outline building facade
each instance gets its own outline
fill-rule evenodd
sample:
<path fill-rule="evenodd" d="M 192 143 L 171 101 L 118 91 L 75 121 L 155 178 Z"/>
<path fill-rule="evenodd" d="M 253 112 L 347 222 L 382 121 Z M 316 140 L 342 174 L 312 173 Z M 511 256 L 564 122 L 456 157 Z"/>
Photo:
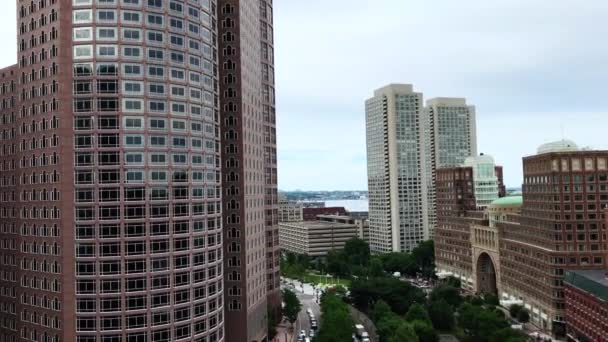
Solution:
<path fill-rule="evenodd" d="M 493 292 L 498 294 L 503 305 L 522 304 L 530 313 L 532 323 L 559 336 L 565 335 L 567 315 L 566 290 L 564 283 L 564 274 L 570 270 L 585 272 L 606 269 L 606 250 L 604 208 L 608 207 L 608 151 L 579 150 L 573 142 L 564 140 L 540 146 L 536 155 L 523 158 L 524 178 L 522 199 L 517 201 L 516 196 L 499 199 L 493 202 L 486 211 L 487 224 L 471 224 L 458 226 L 454 223 L 462 219 L 455 213 L 442 220 L 441 204 L 438 208 L 439 222 L 436 248 L 438 271 L 443 275 L 463 275 L 473 279 L 473 289 L 479 292 Z M 471 260 L 467 254 L 467 234 L 471 242 Z M 438 203 L 442 203 L 439 196 L 441 187 L 438 186 Z"/>
<path fill-rule="evenodd" d="M 294 201 L 289 201 L 285 196 L 279 195 L 279 205 L 278 218 L 279 222 L 294 222 L 303 221 L 304 219 L 303 211 L 303 207 L 302 203 Z"/>
<path fill-rule="evenodd" d="M 567 336 L 570 341 L 590 342 L 593 341 L 603 342 L 608 341 L 608 309 L 608 270 L 575 271 L 567 271 L 564 278 L 565 290 L 565 318 L 567 325 Z"/>
<path fill-rule="evenodd" d="M 226 324 L 226 340 L 235 342 L 250 341 L 266 341 L 269 315 L 279 318 L 281 305 L 280 290 L 277 179 L 276 156 L 276 131 L 274 85 L 273 13 L 272 0 L 218 0 L 218 22 L 220 98 L 220 111 L 222 130 L 222 170 L 224 220 Z"/>
<path fill-rule="evenodd" d="M 421 241 L 433 238 L 437 222 L 436 211 L 436 169 L 461 166 L 467 158 L 477 154 L 476 122 L 475 107 L 467 104 L 464 98 L 435 98 L 428 101 L 424 108 L 422 94 L 413 91 L 412 85 L 393 84 L 377 90 L 372 98 L 366 101 L 366 119 L 368 170 L 369 211 L 371 234 L 371 247 L 374 254 L 392 251 L 410 251 Z"/>
<path fill-rule="evenodd" d="M 475 107 L 467 104 L 465 98 L 451 98 L 441 97 L 428 100 L 423 111 L 422 129 L 424 133 L 424 172 L 426 176 L 428 203 L 429 207 L 428 214 L 429 235 L 432 239 L 437 224 L 436 209 L 436 169 L 461 166 L 469 157 L 477 155 L 476 114 Z"/>
<path fill-rule="evenodd" d="M 367 234 L 367 226 L 362 222 L 348 217 L 329 215 L 320 215 L 317 220 L 313 221 L 293 222 L 280 222 L 280 242 L 282 250 L 294 253 L 306 255 L 313 257 L 325 257 L 330 251 L 343 249 L 346 242 L 351 239 L 356 238 L 364 239 Z"/>
<path fill-rule="evenodd" d="M 414 91 L 411 85 L 393 84 L 375 91 L 374 96 L 366 101 L 366 124 L 370 233 L 370 247 L 373 253 L 383 253 L 395 251 L 410 251 L 420 242 L 429 238 L 428 223 L 428 198 L 425 175 L 422 171 L 424 162 L 422 153 L 423 137 L 421 132 L 422 94 Z"/>
<path fill-rule="evenodd" d="M 608 151 L 578 150 L 573 142 L 565 140 L 540 146 L 537 155 L 524 158 L 523 206 L 521 216 L 515 224 L 504 224 L 501 233 L 501 273 L 503 290 L 502 297 L 521 301 L 530 309 L 532 320 L 544 328 L 553 330 L 554 334 L 563 335 L 565 331 L 564 273 L 569 270 L 593 270 L 606 268 L 606 242 L 604 228 L 603 210 L 608 204 Z"/>
<path fill-rule="evenodd" d="M 0 281 L 0 341 L 198 341 L 263 341 L 266 337 L 268 309 L 277 313 L 280 308 L 276 183 L 276 154 L 271 1 L 100 0 L 18 0 L 18 64 L 0 70 L 0 116 L 2 132 L 0 174 L 0 228 L 2 277 Z M 233 333 L 225 336 L 225 317 L 230 317 Z"/>
<path fill-rule="evenodd" d="M 487 155 L 483 163 L 476 163 L 469 161 L 469 166 L 465 166 L 437 169 L 436 174 L 436 196 L 437 224 L 435 238 L 435 256 L 438 274 L 445 276 L 454 276 L 461 279 L 463 286 L 471 290 L 478 288 L 476 281 L 477 267 L 473 261 L 475 256 L 479 256 L 484 246 L 491 246 L 491 242 L 487 240 L 491 233 L 486 234 L 482 231 L 490 229 L 488 214 L 498 206 L 494 203 L 480 203 L 477 199 L 479 179 L 478 164 L 482 164 L 486 167 L 491 167 L 484 162 L 491 162 L 492 170 L 502 170 L 501 166 L 495 166 L 493 160 Z M 494 186 L 491 191 L 484 188 L 482 193 L 486 197 L 498 198 L 500 194 L 499 187 L 495 185 L 502 182 L 502 178 L 495 177 L 493 181 Z M 485 171 L 482 179 L 486 179 L 485 174 L 497 174 L 502 177 L 502 173 Z"/>
<path fill-rule="evenodd" d="M 308 221 L 316 220 L 318 215 L 329 215 L 348 216 L 349 214 L 344 207 L 324 207 L 316 208 L 312 207 L 303 208 L 303 220 Z"/>

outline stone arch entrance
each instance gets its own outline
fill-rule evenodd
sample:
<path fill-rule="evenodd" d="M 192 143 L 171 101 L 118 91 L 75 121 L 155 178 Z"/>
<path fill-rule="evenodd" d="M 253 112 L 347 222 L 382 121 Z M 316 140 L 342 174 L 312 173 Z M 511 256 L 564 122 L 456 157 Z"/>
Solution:
<path fill-rule="evenodd" d="M 497 281 L 496 276 L 496 269 L 494 263 L 492 259 L 488 253 L 482 252 L 478 257 L 476 265 L 476 272 L 477 292 L 483 294 L 491 294 L 498 295 Z"/>

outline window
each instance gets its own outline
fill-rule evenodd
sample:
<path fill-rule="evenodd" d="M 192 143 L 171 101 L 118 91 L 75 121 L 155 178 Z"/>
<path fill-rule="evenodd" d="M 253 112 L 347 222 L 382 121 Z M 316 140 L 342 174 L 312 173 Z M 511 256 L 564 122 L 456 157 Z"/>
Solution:
<path fill-rule="evenodd" d="M 153 146 L 166 146 L 166 137 L 164 136 L 151 136 L 150 139 L 150 145 Z"/>
<path fill-rule="evenodd" d="M 154 153 L 150 155 L 150 162 L 153 164 L 166 164 L 166 154 L 162 153 Z"/>
<path fill-rule="evenodd" d="M 129 81 L 123 81 L 123 92 L 129 95 L 143 95 L 143 82 Z"/>
<path fill-rule="evenodd" d="M 142 129 L 143 127 L 142 118 L 125 117 L 123 120 L 124 120 L 124 128 L 127 129 Z"/>
<path fill-rule="evenodd" d="M 167 172 L 165 171 L 151 171 L 150 174 L 151 180 L 154 182 L 166 182 L 167 180 Z"/>
<path fill-rule="evenodd" d="M 143 100 L 137 99 L 123 99 L 123 111 L 128 112 L 143 112 Z"/>
<path fill-rule="evenodd" d="M 97 48 L 97 56 L 103 58 L 114 58 L 118 56 L 117 51 L 117 47 L 114 45 L 98 45 Z"/>
<path fill-rule="evenodd" d="M 164 113 L 166 110 L 166 102 L 164 101 L 160 101 L 156 100 L 158 101 L 149 101 L 149 110 L 152 112 Z"/>
<path fill-rule="evenodd" d="M 141 34 L 141 30 L 137 29 L 129 29 L 125 28 L 122 32 L 123 40 L 130 41 L 140 42 L 142 39 Z"/>
<path fill-rule="evenodd" d="M 138 12 L 124 11 L 122 13 L 122 19 L 124 22 L 139 23 L 140 21 L 140 15 Z"/>
<path fill-rule="evenodd" d="M 74 11 L 73 12 L 73 23 L 76 24 L 91 23 L 92 21 L 92 10 L 76 10 Z"/>
<path fill-rule="evenodd" d="M 127 46 L 123 47 L 123 57 L 134 59 L 138 59 L 142 57 L 141 50 L 142 49 L 138 47 Z"/>
<path fill-rule="evenodd" d="M 156 66 L 152 65 L 148 67 L 148 76 L 151 77 L 160 78 L 164 77 L 164 68 L 161 66 Z"/>
<path fill-rule="evenodd" d="M 124 138 L 124 143 L 126 147 L 143 147 L 143 136 L 141 135 L 125 135 Z"/>
<path fill-rule="evenodd" d="M 74 59 L 84 59 L 93 57 L 93 47 L 90 45 L 76 45 L 78 46 L 74 46 Z"/>
<path fill-rule="evenodd" d="M 150 48 L 148 50 L 148 57 L 149 59 L 158 60 L 160 61 L 164 59 L 164 55 L 163 50 L 162 50 Z"/>
<path fill-rule="evenodd" d="M 186 130 L 186 122 L 182 120 L 174 120 L 176 119 L 172 120 L 172 126 L 173 130 L 177 130 L 181 131 Z"/>
<path fill-rule="evenodd" d="M 106 94 L 114 94 L 118 93 L 118 81 L 114 80 L 98 80 L 97 83 L 97 90 L 99 93 Z"/>
<path fill-rule="evenodd" d="M 150 95 L 164 95 L 165 93 L 165 88 L 164 84 L 160 83 L 150 83 L 149 86 L 149 91 Z"/>
<path fill-rule="evenodd" d="M 127 183 L 143 183 L 144 181 L 144 172 L 139 170 L 131 170 L 126 172 L 126 177 Z"/>
<path fill-rule="evenodd" d="M 104 41 L 112 40 L 116 40 L 117 36 L 116 32 L 116 28 L 102 27 L 98 28 L 97 29 L 97 40 Z"/>
<path fill-rule="evenodd" d="M 156 119 L 152 118 L 154 119 L 150 119 L 150 129 L 159 130 L 165 130 L 166 128 L 166 124 L 165 119 Z"/>
<path fill-rule="evenodd" d="M 74 28 L 73 31 L 73 40 L 76 41 L 87 41 L 92 39 L 92 28 L 88 27 L 86 28 Z"/>
<path fill-rule="evenodd" d="M 116 20 L 116 11 L 112 10 L 98 10 L 97 13 L 97 21 L 100 22 L 115 22 Z"/>
<path fill-rule="evenodd" d="M 125 156 L 125 163 L 128 164 L 143 164 L 143 153 L 126 153 Z"/>
<path fill-rule="evenodd" d="M 161 15 L 149 14 L 147 17 L 147 24 L 150 25 L 163 26 L 163 16 Z"/>
<path fill-rule="evenodd" d="M 148 31 L 147 34 L 147 39 L 149 43 L 156 43 L 161 44 L 164 40 L 163 34 L 162 32 L 152 31 Z"/>
<path fill-rule="evenodd" d="M 114 76 L 118 75 L 118 65 L 115 63 L 98 63 L 97 68 L 97 74 L 101 76 Z"/>
<path fill-rule="evenodd" d="M 143 76 L 143 73 L 141 65 L 133 64 L 123 64 L 123 76 L 128 77 L 139 77 Z"/>

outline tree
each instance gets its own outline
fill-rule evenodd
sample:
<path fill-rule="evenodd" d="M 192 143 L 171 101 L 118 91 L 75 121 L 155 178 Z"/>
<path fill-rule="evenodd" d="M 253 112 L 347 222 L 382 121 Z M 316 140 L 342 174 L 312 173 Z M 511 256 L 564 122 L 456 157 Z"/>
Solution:
<path fill-rule="evenodd" d="M 438 333 L 434 330 L 432 325 L 426 322 L 420 321 L 412 321 L 411 325 L 415 332 L 417 336 L 419 341 L 424 342 L 435 342 L 439 341 L 439 337 Z"/>
<path fill-rule="evenodd" d="M 370 251 L 369 244 L 363 240 L 358 238 L 354 238 L 346 241 L 344 248 L 344 252 L 347 257 L 349 261 L 350 265 L 367 266 L 369 262 L 370 258 Z"/>
<path fill-rule="evenodd" d="M 430 306 L 428 311 L 430 319 L 435 329 L 442 331 L 451 331 L 454 327 L 455 320 L 454 319 L 454 311 L 450 305 L 443 299 L 431 302 Z"/>
<path fill-rule="evenodd" d="M 353 330 L 353 321 L 346 303 L 333 292 L 327 292 L 322 298 L 321 304 L 322 314 L 321 318 L 322 320 L 321 328 L 315 342 L 349 341 L 351 338 Z"/>
<path fill-rule="evenodd" d="M 420 303 L 424 302 L 424 293 L 419 289 L 408 283 L 403 282 L 397 279 L 388 278 L 357 279 L 351 283 L 350 292 L 350 297 L 351 301 L 356 307 L 365 312 L 368 312 L 370 306 L 380 299 L 384 300 L 397 315 L 404 315 L 412 304 L 417 302 Z"/>
<path fill-rule="evenodd" d="M 437 287 L 431 292 L 430 297 L 431 301 L 435 301 L 443 299 L 444 300 L 453 307 L 457 307 L 462 303 L 462 298 L 460 294 L 460 290 L 452 286 L 448 285 L 442 285 Z"/>
<path fill-rule="evenodd" d="M 394 334 L 388 341 L 391 342 L 403 342 L 405 341 L 418 342 L 419 340 L 414 330 L 411 325 L 405 322 L 401 322 L 401 323 L 396 330 Z"/>
<path fill-rule="evenodd" d="M 339 277 L 346 277 L 350 276 L 351 272 L 351 268 L 348 262 L 346 256 L 344 252 L 340 250 L 333 250 L 328 253 L 327 258 L 327 272 Z"/>
<path fill-rule="evenodd" d="M 517 319 L 518 316 L 520 311 L 524 309 L 525 308 L 521 305 L 517 304 L 514 304 L 509 307 L 509 311 L 510 315 L 513 319 Z"/>
<path fill-rule="evenodd" d="M 530 320 L 530 315 L 527 309 L 523 308 L 518 312 L 517 316 L 517 320 L 522 323 L 528 323 Z"/>
<path fill-rule="evenodd" d="M 435 265 L 434 256 L 434 244 L 433 240 L 427 240 L 419 243 L 417 247 L 412 250 L 412 256 L 414 260 L 415 264 L 419 266 L 421 271 L 425 276 L 429 277 L 434 276 Z"/>
<path fill-rule="evenodd" d="M 369 276 L 374 277 L 379 277 L 384 276 L 383 264 L 379 258 L 373 258 L 370 260 L 369 267 Z"/>
<path fill-rule="evenodd" d="M 389 305 L 384 301 L 380 299 L 374 303 L 373 307 L 370 313 L 370 317 L 373 321 L 377 323 L 379 322 L 384 318 L 392 314 L 393 314 Z"/>
<path fill-rule="evenodd" d="M 456 288 L 461 288 L 461 280 L 453 276 L 449 276 L 446 281 L 446 284 L 449 285 L 450 285 Z"/>
<path fill-rule="evenodd" d="M 409 322 L 417 321 L 421 321 L 425 323 L 430 325 L 431 323 L 428 313 L 425 308 L 421 305 L 416 303 L 413 303 L 409 308 L 405 316 L 405 320 Z"/>
<path fill-rule="evenodd" d="M 403 319 L 391 311 L 390 313 L 386 315 L 377 322 L 376 323 L 376 330 L 382 342 L 390 341 L 396 331 L 403 322 Z"/>
<path fill-rule="evenodd" d="M 485 294 L 484 294 L 483 298 L 486 305 L 497 306 L 499 305 L 499 300 L 497 295 L 489 293 Z"/>
<path fill-rule="evenodd" d="M 294 292 L 288 289 L 284 289 L 282 293 L 284 306 L 283 309 L 283 314 L 286 318 L 292 325 L 297 319 L 298 315 L 301 310 L 302 306 L 299 300 Z"/>
<path fill-rule="evenodd" d="M 474 341 L 487 341 L 498 331 L 502 329 L 509 328 L 509 323 L 493 311 L 485 309 L 480 306 L 475 306 L 469 303 L 465 303 L 460 307 L 458 319 L 459 324 Z"/>

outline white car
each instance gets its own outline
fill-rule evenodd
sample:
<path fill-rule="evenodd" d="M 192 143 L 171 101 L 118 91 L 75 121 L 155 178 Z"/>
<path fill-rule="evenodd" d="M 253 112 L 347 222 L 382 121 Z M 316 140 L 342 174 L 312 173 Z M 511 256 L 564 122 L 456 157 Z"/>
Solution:
<path fill-rule="evenodd" d="M 309 332 L 309 337 L 311 338 L 315 337 L 315 331 L 311 329 Z"/>
<path fill-rule="evenodd" d="M 301 330 L 299 336 L 302 337 L 306 337 L 306 333 L 305 330 Z"/>

